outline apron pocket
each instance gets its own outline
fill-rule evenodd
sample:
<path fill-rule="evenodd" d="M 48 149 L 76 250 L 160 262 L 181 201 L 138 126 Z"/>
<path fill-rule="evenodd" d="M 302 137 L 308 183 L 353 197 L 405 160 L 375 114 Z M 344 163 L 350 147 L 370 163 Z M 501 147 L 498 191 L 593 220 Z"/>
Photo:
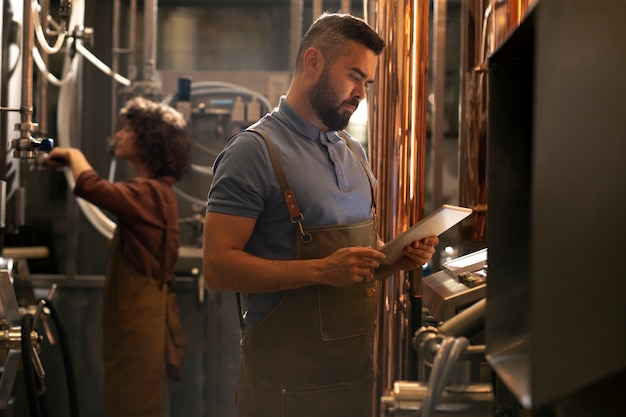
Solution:
<path fill-rule="evenodd" d="M 327 341 L 344 339 L 363 335 L 365 331 L 363 294 L 364 294 L 363 284 L 359 283 L 351 286 L 338 288 L 327 286 L 318 285 L 318 296 L 320 320 L 320 333 L 322 340 Z"/>
<path fill-rule="evenodd" d="M 371 415 L 372 411 L 373 373 L 366 377 L 353 383 L 339 384 L 324 386 L 300 388 L 296 387 L 285 387 L 282 391 L 282 417 L 361 417 Z"/>

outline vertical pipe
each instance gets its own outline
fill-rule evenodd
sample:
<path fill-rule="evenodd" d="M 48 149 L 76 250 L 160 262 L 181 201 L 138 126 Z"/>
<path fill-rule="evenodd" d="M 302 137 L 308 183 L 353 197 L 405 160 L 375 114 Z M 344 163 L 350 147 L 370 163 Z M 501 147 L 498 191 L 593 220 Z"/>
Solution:
<path fill-rule="evenodd" d="M 44 137 L 48 135 L 47 113 L 47 83 L 48 85 L 47 77 L 43 76 L 38 78 L 39 82 L 38 95 L 38 101 L 37 103 L 39 111 L 39 132 L 41 137 Z M 47 17 L 50 9 L 49 0 L 41 0 L 41 15 Z M 41 49 L 40 54 L 46 68 L 48 67 L 49 59 L 48 54 Z M 44 18 L 41 22 L 42 28 L 44 33 L 48 33 L 48 19 Z"/>
<path fill-rule="evenodd" d="M 509 4 L 508 8 L 509 14 L 509 26 L 518 26 L 522 19 L 523 18 L 527 1 L 525 0 L 509 0 Z"/>
<path fill-rule="evenodd" d="M 303 35 L 303 0 L 292 0 L 290 10 L 290 23 L 291 21 L 290 30 L 290 62 L 295 64 L 299 45 L 299 44 Z M 317 16 L 315 14 L 313 18 L 314 20 Z"/>
<path fill-rule="evenodd" d="M 31 52 L 34 45 L 34 30 L 31 12 L 31 0 L 23 0 L 23 7 L 22 34 L 22 55 L 21 53 L 22 75 L 21 105 L 20 112 L 21 119 L 20 130 L 20 139 L 30 138 L 32 129 L 33 99 L 33 61 L 31 57 Z"/>
<path fill-rule="evenodd" d="M 146 0 L 144 4 L 144 75 L 143 80 L 145 81 L 152 82 L 156 80 L 156 58 L 157 26 L 158 0 Z"/>
<path fill-rule="evenodd" d="M 0 48 L 0 106 L 8 106 L 8 93 L 10 74 L 9 58 L 5 55 L 5 51 L 9 51 L 10 38 L 9 40 L 10 29 L 9 27 L 12 21 L 13 14 L 9 3 L 3 1 L 0 8 L 0 35 L 1 39 Z M 9 143 L 8 136 L 8 112 L 4 111 L 0 111 L 0 180 L 4 180 L 9 169 L 10 162 L 8 156 L 7 148 Z M 3 247 L 0 243 L 0 249 Z"/>
<path fill-rule="evenodd" d="M 113 5 L 113 13 L 111 33 L 112 33 L 112 61 L 111 68 L 113 73 L 119 73 L 121 54 L 127 54 L 127 69 L 128 79 L 133 83 L 138 80 L 136 56 L 136 31 L 137 9 L 137 0 L 130 0 L 130 11 L 128 17 L 127 46 L 122 47 L 120 38 L 121 26 L 121 0 L 114 0 Z M 112 136 L 115 132 L 118 121 L 118 102 L 120 93 L 117 81 L 111 78 L 111 111 L 110 132 Z"/>
<path fill-rule="evenodd" d="M 443 168 L 445 117 L 446 51 L 447 13 L 447 0 L 438 0 L 434 2 L 433 16 L 434 20 L 433 59 L 434 101 L 432 123 L 432 142 L 433 146 L 431 151 L 433 164 L 433 186 L 432 205 L 429 212 L 443 204 Z"/>
<path fill-rule="evenodd" d="M 312 16 L 314 21 L 318 16 L 322 15 L 323 9 L 323 1 L 321 0 L 313 0 L 312 11 Z"/>
<path fill-rule="evenodd" d="M 126 51 L 128 54 L 128 71 L 129 77 L 131 81 L 135 81 L 138 79 L 137 60 L 136 54 L 137 54 L 136 36 L 137 16 L 137 0 L 130 0 L 130 15 L 128 19 L 128 48 Z"/>
<path fill-rule="evenodd" d="M 2 40 L 0 44 L 0 69 L 4 68 L 4 63 L 3 59 L 5 44 L 4 40 L 5 40 L 4 18 L 5 16 L 5 0 L 0 3 L 0 36 Z M 4 92 L 2 83 L 4 83 L 5 78 L 5 74 L 3 71 L 0 75 L 0 95 Z M 5 106 L 5 101 L 0 101 L 0 106 Z"/>
<path fill-rule="evenodd" d="M 9 162 L 7 159 L 7 133 L 6 128 L 7 112 L 0 110 L 0 229 L 6 226 L 5 220 L 6 194 L 6 184 L 4 180 L 9 167 Z M 5 47 L 8 52 L 8 32 L 5 28 L 5 17 L 10 17 L 10 11 L 8 5 L 3 1 L 0 5 L 0 36 L 1 40 L 0 45 L 0 107 L 9 104 L 5 101 L 7 96 L 6 91 L 9 83 L 8 66 L 4 57 Z M 4 247 L 4 234 L 0 232 L 0 253 Z"/>
<path fill-rule="evenodd" d="M 429 0 L 379 0 L 372 3 L 372 7 L 365 7 L 369 22 L 385 40 L 387 45 L 380 58 L 375 85 L 368 98 L 369 105 L 369 156 L 374 173 L 379 181 L 377 201 L 380 237 L 385 241 L 393 238 L 422 217 L 424 210 L 424 173 L 425 169 L 427 61 Z M 378 408 L 378 399 L 381 394 L 391 389 L 395 380 L 405 378 L 407 373 L 406 358 L 410 343 L 407 329 L 410 316 L 410 292 L 418 287 L 421 271 L 413 273 L 399 273 L 378 285 L 378 308 L 374 352 L 377 373 L 374 410 Z"/>
<path fill-rule="evenodd" d="M 72 104 L 75 116 L 72 121 L 72 123 L 68 130 L 70 133 L 70 138 L 74 138 L 72 145 L 80 149 L 83 148 L 82 138 L 83 126 L 81 117 L 83 106 L 83 82 L 76 82 L 74 87 Z M 67 253 L 73 255 L 66 257 L 65 267 L 66 269 L 66 275 L 70 280 L 76 279 L 77 273 L 77 256 L 80 251 L 80 239 L 78 227 L 71 227 L 67 229 L 66 242 Z M 67 199 L 66 215 L 68 220 L 71 219 L 73 225 L 78 225 L 80 217 L 80 210 L 75 197 L 68 192 Z M 75 74 L 76 80 L 83 80 L 83 62 L 81 59 L 76 66 L 76 72 Z M 68 102 L 64 105 L 70 105 Z"/>
<path fill-rule="evenodd" d="M 119 73 L 120 35 L 119 37 L 120 19 L 120 4 L 121 0 L 114 0 L 113 5 L 112 28 L 111 27 L 112 35 L 112 58 L 111 69 L 113 73 Z M 110 133 L 115 132 L 117 121 L 117 94 L 118 92 L 117 83 L 112 77 L 111 82 L 111 106 Z"/>
<path fill-rule="evenodd" d="M 71 146 L 82 149 L 83 116 L 83 57 L 77 54 L 73 57 L 66 55 L 62 73 L 65 78 L 71 74 L 71 80 L 63 85 L 59 90 L 57 105 L 57 134 L 60 142 L 64 146 Z M 68 280 L 75 280 L 77 276 L 77 261 L 80 251 L 79 226 L 80 221 L 79 202 L 69 192 L 66 198 L 66 215 L 68 226 L 65 242 L 65 248 L 67 255 L 65 259 L 65 272 Z M 68 31 L 72 31 L 76 27 L 83 27 L 85 19 L 85 1 L 73 1 L 71 12 L 67 26 Z M 66 38 L 66 45 L 70 42 Z"/>
<path fill-rule="evenodd" d="M 515 30 L 521 23 L 527 14 L 532 8 L 537 1 L 531 0 L 509 0 L 509 33 Z"/>
<path fill-rule="evenodd" d="M 462 25 L 461 46 L 462 58 L 460 72 L 461 76 L 460 95 L 460 138 L 459 201 L 462 206 L 470 207 L 474 210 L 473 214 L 461 223 L 461 241 L 481 243 L 486 241 L 487 181 L 486 163 L 487 139 L 486 121 L 487 117 L 486 86 L 486 59 L 489 53 L 491 41 L 491 24 L 493 20 L 492 0 L 473 0 L 463 3 L 461 18 Z"/>
<path fill-rule="evenodd" d="M 0 113 L 0 178 L 2 185 L 0 194 L 2 209 L 2 218 L 4 233 L 17 231 L 18 226 L 23 224 L 23 212 L 18 201 L 18 195 L 24 190 L 20 186 L 20 169 L 21 163 L 20 159 L 14 157 L 15 153 L 14 144 L 9 138 L 15 129 L 15 124 L 23 115 L 3 110 Z M 1 73 L 0 92 L 0 105 L 14 109 L 20 106 L 22 86 L 22 72 L 21 61 L 16 58 L 11 59 L 10 45 L 22 46 L 23 27 L 21 17 L 24 12 L 19 5 L 7 1 L 2 3 L 2 28 L 0 32 L 2 39 L 0 58 L 1 63 L 0 68 Z M 23 136 L 17 142 L 21 148 L 22 144 L 30 143 L 30 137 L 23 141 Z M 0 234 L 0 249 L 3 245 L 3 234 Z M 27 127 L 34 130 L 35 125 Z"/>
<path fill-rule="evenodd" d="M 344 13 L 348 13 L 348 15 L 351 11 L 351 1 L 349 0 L 342 0 L 341 3 L 341 12 Z"/>

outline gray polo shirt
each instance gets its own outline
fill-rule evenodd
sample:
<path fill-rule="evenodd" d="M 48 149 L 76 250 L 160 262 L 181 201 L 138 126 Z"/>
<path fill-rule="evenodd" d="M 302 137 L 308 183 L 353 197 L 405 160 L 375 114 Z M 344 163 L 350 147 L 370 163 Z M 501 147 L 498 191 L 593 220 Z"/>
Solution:
<path fill-rule="evenodd" d="M 304 217 L 302 222 L 304 227 L 350 224 L 369 220 L 372 215 L 372 196 L 369 179 L 358 159 L 336 132 L 321 132 L 302 118 L 283 96 L 277 109 L 250 127 L 265 133 L 275 146 L 288 181 Z M 207 211 L 254 218 L 257 223 L 245 251 L 262 258 L 287 260 L 295 258 L 296 226 L 292 223 L 264 141 L 258 134 L 245 131 L 232 137 L 214 163 L 214 177 L 208 196 Z M 255 323 L 279 300 L 282 293 L 244 295 L 248 305 L 246 324 L 248 328 Z M 367 160 L 362 146 L 345 132 L 341 134 L 350 139 L 363 160 Z"/>

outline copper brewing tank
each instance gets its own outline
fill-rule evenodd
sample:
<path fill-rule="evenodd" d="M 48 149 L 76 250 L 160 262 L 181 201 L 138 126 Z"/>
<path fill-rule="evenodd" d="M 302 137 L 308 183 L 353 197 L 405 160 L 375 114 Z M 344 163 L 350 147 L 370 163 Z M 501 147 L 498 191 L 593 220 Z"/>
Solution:
<path fill-rule="evenodd" d="M 379 182 L 377 201 L 379 235 L 386 241 L 394 237 L 424 216 L 428 80 L 427 76 L 429 24 L 430 0 L 365 0 L 365 18 L 386 41 L 387 46 L 380 58 L 375 85 L 368 95 L 369 109 L 368 151 L 372 167 Z M 461 241 L 485 242 L 487 200 L 486 165 L 486 92 L 485 63 L 490 53 L 523 19 L 536 0 L 471 0 L 463 2 L 465 24 L 463 42 L 473 42 L 461 45 L 463 67 L 461 73 L 459 175 L 459 204 L 473 208 L 476 213 L 463 223 Z M 419 296 L 421 271 L 417 270 L 410 273 L 399 273 L 379 284 L 378 299 L 378 315 L 374 353 L 376 368 L 376 386 L 374 410 L 378 410 L 377 399 L 392 388 L 394 381 L 409 378 L 412 305 L 411 298 Z M 439 111 L 443 111 L 443 103 L 439 103 Z"/>
<path fill-rule="evenodd" d="M 366 19 L 385 40 L 387 45 L 380 58 L 375 86 L 368 97 L 369 113 L 368 151 L 373 170 L 379 182 L 377 199 L 379 234 L 386 241 L 397 235 L 424 215 L 424 167 L 425 161 L 427 64 L 429 0 L 379 0 L 364 8 L 368 13 Z M 406 368 L 411 336 L 407 324 L 410 319 L 410 298 L 419 284 L 421 270 L 414 273 L 399 273 L 379 284 L 378 293 L 378 317 L 374 350 L 377 376 L 377 388 L 374 396 L 375 400 L 392 387 L 395 380 L 406 378 Z"/>
<path fill-rule="evenodd" d="M 487 104 L 487 59 L 506 39 L 514 29 L 518 27 L 538 0 L 473 0 L 463 2 L 462 21 L 463 33 L 461 46 L 462 62 L 461 72 L 460 125 L 460 147 L 459 204 L 473 209 L 474 213 L 462 222 L 462 240 L 466 242 L 486 242 L 486 228 L 488 184 L 487 179 Z"/>

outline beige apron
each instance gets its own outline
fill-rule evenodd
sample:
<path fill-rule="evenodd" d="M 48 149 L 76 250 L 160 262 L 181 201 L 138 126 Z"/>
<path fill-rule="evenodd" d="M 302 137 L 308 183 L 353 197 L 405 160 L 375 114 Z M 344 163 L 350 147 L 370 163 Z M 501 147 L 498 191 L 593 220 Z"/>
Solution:
<path fill-rule="evenodd" d="M 238 417 L 359 417 L 370 416 L 372 412 L 373 379 L 372 350 L 375 310 L 375 282 L 363 282 L 351 286 L 340 288 L 317 285 L 289 291 L 264 319 L 243 336 L 241 345 L 242 351 L 237 399 Z M 375 220 L 363 223 L 315 228 L 300 228 L 297 237 L 297 259 L 324 258 L 343 246 L 376 246 Z M 297 217 L 292 208 L 297 204 L 283 177 L 282 169 L 277 168 L 277 174 L 286 195 L 292 218 Z M 272 155 L 274 146 L 264 136 Z M 276 169 L 278 162 L 274 153 L 273 160 Z"/>
<path fill-rule="evenodd" d="M 180 324 L 174 293 L 169 291 L 167 286 L 154 279 L 132 271 L 126 264 L 122 258 L 119 234 L 116 230 L 112 242 L 108 272 L 103 295 L 103 349 L 104 371 L 104 406 L 111 417 L 162 417 L 165 397 L 165 376 L 166 368 L 165 357 L 166 321 Z M 176 336 L 182 339 L 182 333 Z"/>

